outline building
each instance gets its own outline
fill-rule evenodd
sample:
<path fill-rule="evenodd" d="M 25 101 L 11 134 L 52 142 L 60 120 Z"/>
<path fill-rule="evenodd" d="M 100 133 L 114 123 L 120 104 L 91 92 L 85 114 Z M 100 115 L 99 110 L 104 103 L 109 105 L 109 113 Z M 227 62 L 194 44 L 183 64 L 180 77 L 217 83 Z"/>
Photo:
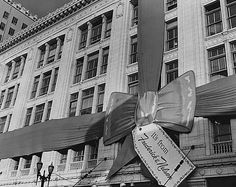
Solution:
<path fill-rule="evenodd" d="M 0 3 L 0 18 L 1 16 L 0 23 L 0 40 L 1 42 L 12 36 L 17 32 L 25 28 L 37 20 L 37 18 L 36 16 L 32 16 L 28 10 L 27 10 L 19 4 L 15 3 L 11 0 L 1 0 Z"/>
<path fill-rule="evenodd" d="M 117 0 L 74 0 L 70 3 L 42 18 L 0 45 L 0 78 L 1 82 L 0 91 L 0 132 L 3 134 L 16 129 L 24 128 L 53 119 L 58 119 L 105 111 L 111 92 L 116 92 L 137 93 L 138 78 L 137 45 L 138 5 L 137 1 Z M 166 22 L 164 60 L 161 85 L 163 86 L 188 70 L 194 70 L 196 77 L 196 84 L 199 86 L 223 77 L 235 74 L 236 61 L 236 23 L 234 10 L 236 6 L 236 0 L 165 0 L 165 24 Z M 142 175 L 138 162 L 132 163 L 122 169 L 110 181 L 105 179 L 120 147 L 119 143 L 109 146 L 104 146 L 102 139 L 88 142 L 66 149 L 45 152 L 5 159 L 0 160 L 0 186 L 9 187 L 17 186 L 22 187 L 35 186 L 36 176 L 36 163 L 41 159 L 44 164 L 44 169 L 53 162 L 55 168 L 51 179 L 50 186 L 73 186 L 79 181 L 78 186 L 125 186 L 152 186 L 150 180 Z M 180 134 L 178 139 L 180 148 L 187 153 L 191 146 L 195 146 L 188 156 L 196 166 L 195 171 L 188 177 L 182 186 L 198 187 L 235 186 L 236 176 L 236 130 L 235 119 L 227 117 L 209 119 L 205 118 L 196 118 L 192 132 L 188 134 Z M 87 173 L 89 173 L 87 177 L 81 180 L 79 179 Z M 90 172 L 98 164 L 100 164 L 98 168 Z M 106 157 L 107 161 L 102 161 Z"/>

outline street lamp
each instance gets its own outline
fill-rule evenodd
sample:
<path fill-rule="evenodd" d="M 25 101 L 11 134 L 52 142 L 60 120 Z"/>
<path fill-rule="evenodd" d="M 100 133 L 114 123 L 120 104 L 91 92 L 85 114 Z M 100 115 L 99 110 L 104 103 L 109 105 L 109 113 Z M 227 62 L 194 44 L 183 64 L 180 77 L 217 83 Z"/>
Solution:
<path fill-rule="evenodd" d="M 50 180 L 52 172 L 53 172 L 54 168 L 54 166 L 52 164 L 48 166 L 48 176 L 45 176 L 45 169 L 42 176 L 41 173 L 42 172 L 40 172 L 42 168 L 43 164 L 41 161 L 41 159 L 37 164 L 37 175 L 36 184 L 37 186 L 38 177 L 41 181 L 41 187 L 44 187 L 44 182 L 47 181 L 48 181 L 48 186 L 50 181 Z"/>

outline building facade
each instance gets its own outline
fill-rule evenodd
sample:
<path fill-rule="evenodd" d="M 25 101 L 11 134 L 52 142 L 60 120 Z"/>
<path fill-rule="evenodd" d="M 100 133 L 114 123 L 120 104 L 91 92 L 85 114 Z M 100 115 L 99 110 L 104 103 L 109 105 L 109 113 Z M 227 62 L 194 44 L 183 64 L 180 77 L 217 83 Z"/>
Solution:
<path fill-rule="evenodd" d="M 15 3 L 11 0 L 1 0 L 0 3 L 0 42 L 1 42 L 12 36 L 17 32 L 21 30 L 26 28 L 27 26 L 31 24 L 37 20 L 37 18 L 36 16 L 32 16 L 28 10 L 27 10 L 19 4 Z"/>
<path fill-rule="evenodd" d="M 0 85 L 0 134 L 44 122 L 51 119 L 58 119 L 105 111 L 111 92 L 137 93 L 138 80 L 137 40 L 138 10 L 138 1 L 116 0 L 74 0 L 68 4 L 44 17 L 4 42 L 0 46 Z M 195 74 L 197 87 L 220 78 L 235 74 L 236 61 L 236 39 L 235 0 L 165 0 L 165 47 L 163 57 L 163 67 L 161 81 L 161 86 L 165 85 L 188 70 L 193 70 Z M 142 175 L 139 162 L 135 161 L 124 167 L 110 180 L 105 179 L 120 147 L 120 143 L 104 147 L 102 138 L 97 140 L 64 149 L 5 159 L 0 160 L 0 186 L 10 186 L 29 187 L 36 186 L 36 163 L 41 159 L 44 164 L 43 169 L 52 163 L 55 167 L 51 179 L 50 186 L 82 186 L 150 186 L 154 186 L 149 179 Z M 199 187 L 210 187 L 219 185 L 234 186 L 236 179 L 236 141 L 236 120 L 228 117 L 210 118 L 195 118 L 194 126 L 191 133 L 178 135 L 176 140 L 182 150 L 187 153 L 192 145 L 196 147 L 187 155 L 192 160 L 196 167 L 195 171 L 185 180 L 182 186 Z M 83 177 L 88 173 L 87 177 Z"/>

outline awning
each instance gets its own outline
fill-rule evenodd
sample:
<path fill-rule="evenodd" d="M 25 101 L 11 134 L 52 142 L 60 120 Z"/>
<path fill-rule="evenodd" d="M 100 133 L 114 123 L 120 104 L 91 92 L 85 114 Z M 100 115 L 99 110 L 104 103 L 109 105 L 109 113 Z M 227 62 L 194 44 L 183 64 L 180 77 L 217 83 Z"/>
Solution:
<path fill-rule="evenodd" d="M 40 152 L 44 152 L 48 151 L 64 149 L 75 145 L 87 142 L 98 139 L 103 136 L 103 128 L 105 112 L 99 113 L 79 116 L 61 119 L 55 119 L 44 122 L 4 133 L 0 135 L 0 159 L 17 157 L 20 156 L 28 155 Z"/>

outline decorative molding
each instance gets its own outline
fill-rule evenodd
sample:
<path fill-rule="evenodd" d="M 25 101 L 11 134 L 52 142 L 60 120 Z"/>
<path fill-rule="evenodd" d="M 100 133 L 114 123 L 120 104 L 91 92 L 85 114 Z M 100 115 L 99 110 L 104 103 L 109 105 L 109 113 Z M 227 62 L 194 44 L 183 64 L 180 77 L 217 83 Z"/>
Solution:
<path fill-rule="evenodd" d="M 164 63 L 174 60 L 178 59 L 178 50 L 174 50 L 172 51 L 168 51 L 164 53 L 163 61 Z"/>
<path fill-rule="evenodd" d="M 67 33 L 66 41 L 68 42 L 72 40 L 73 32 L 73 28 L 70 28 Z"/>
<path fill-rule="evenodd" d="M 166 13 L 165 16 L 165 21 L 167 21 L 173 19 L 177 17 L 177 9 L 174 9 L 174 10 Z"/>
<path fill-rule="evenodd" d="M 116 18 L 122 17 L 124 12 L 124 3 L 119 2 L 116 8 Z"/>

